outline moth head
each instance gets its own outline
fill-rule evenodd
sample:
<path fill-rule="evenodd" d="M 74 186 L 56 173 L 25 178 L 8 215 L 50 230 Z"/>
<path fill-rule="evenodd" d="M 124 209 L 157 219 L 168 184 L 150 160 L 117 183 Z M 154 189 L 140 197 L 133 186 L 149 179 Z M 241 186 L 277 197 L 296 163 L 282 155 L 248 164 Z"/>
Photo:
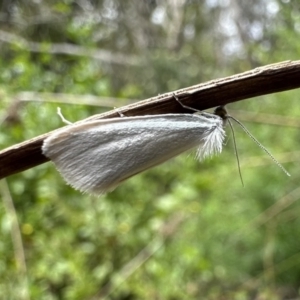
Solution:
<path fill-rule="evenodd" d="M 226 106 L 219 106 L 215 108 L 214 113 L 216 115 L 223 119 L 224 127 L 226 124 L 227 119 L 228 121 L 229 116 L 225 107 Z"/>

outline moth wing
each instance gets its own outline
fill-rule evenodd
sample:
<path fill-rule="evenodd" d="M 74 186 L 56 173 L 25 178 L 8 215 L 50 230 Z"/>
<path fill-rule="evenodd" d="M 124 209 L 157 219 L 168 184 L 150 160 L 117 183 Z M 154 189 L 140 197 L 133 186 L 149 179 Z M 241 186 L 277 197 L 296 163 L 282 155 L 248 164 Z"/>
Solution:
<path fill-rule="evenodd" d="M 113 189 L 124 180 L 136 174 L 161 163 L 183 152 L 209 140 L 209 136 L 215 133 L 220 138 L 218 147 L 222 147 L 223 135 L 222 120 L 218 117 L 213 115 L 209 118 L 200 115 L 182 114 L 167 114 L 161 115 L 117 118 L 88 122 L 76 125 L 72 125 L 53 134 L 45 140 L 42 149 L 44 154 L 52 160 L 68 184 L 81 191 L 96 194 L 102 194 Z M 210 149 L 201 154 L 202 158 L 209 154 Z"/>

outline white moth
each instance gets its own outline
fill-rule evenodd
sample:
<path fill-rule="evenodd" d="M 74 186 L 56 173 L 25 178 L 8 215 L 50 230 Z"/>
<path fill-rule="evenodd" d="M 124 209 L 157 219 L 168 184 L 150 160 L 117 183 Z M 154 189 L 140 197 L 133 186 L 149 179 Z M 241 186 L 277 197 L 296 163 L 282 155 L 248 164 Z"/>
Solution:
<path fill-rule="evenodd" d="M 193 114 L 168 114 L 132 117 L 116 118 L 94 121 L 74 125 L 64 119 L 59 108 L 58 113 L 63 121 L 71 125 L 56 132 L 45 139 L 42 148 L 43 154 L 52 160 L 68 184 L 81 191 L 96 194 L 102 194 L 112 190 L 125 180 L 141 172 L 164 162 L 188 150 L 197 146 L 197 159 L 202 160 L 215 154 L 221 153 L 225 135 L 224 126 L 227 120 L 232 130 L 234 144 L 241 180 L 243 185 L 233 128 L 230 119 L 238 123 L 242 128 L 259 147 L 268 154 L 277 165 L 286 175 L 291 176 L 285 169 L 273 156 L 245 127 L 241 122 L 228 114 L 223 105 L 216 108 L 214 114 L 202 112 L 182 104 L 174 94 L 174 99 L 184 108 L 197 112 Z"/>
<path fill-rule="evenodd" d="M 185 151 L 198 146 L 197 157 L 200 161 L 207 157 L 221 152 L 225 134 L 223 127 L 224 121 L 220 116 L 207 113 L 197 113 L 195 114 L 169 114 L 129 117 L 107 119 L 71 125 L 60 130 L 46 138 L 42 147 L 43 154 L 50 158 L 68 184 L 81 191 L 96 194 L 103 194 L 113 189 L 125 180 L 141 172 L 164 162 L 176 156 Z"/>

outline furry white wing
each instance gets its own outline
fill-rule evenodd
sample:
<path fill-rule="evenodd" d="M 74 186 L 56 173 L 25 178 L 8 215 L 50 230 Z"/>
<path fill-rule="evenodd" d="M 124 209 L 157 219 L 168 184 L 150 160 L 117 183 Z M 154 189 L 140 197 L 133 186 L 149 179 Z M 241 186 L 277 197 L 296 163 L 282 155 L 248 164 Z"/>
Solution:
<path fill-rule="evenodd" d="M 66 181 L 73 187 L 82 191 L 97 194 L 102 194 L 113 189 L 123 181 L 132 176 L 167 160 L 187 150 L 199 145 L 197 155 L 200 159 L 221 151 L 224 137 L 223 122 L 220 117 L 213 115 L 206 116 L 195 114 L 166 114 L 162 115 L 116 118 L 88 122 L 76 125 L 71 125 L 49 136 L 44 142 L 42 149 L 43 153 L 52 160 Z"/>

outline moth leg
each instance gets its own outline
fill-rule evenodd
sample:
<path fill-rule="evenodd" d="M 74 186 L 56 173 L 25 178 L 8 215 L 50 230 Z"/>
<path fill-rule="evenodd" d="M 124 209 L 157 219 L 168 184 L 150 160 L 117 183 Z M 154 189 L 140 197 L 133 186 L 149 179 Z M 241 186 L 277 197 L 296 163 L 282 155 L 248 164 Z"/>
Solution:
<path fill-rule="evenodd" d="M 184 108 L 197 112 L 201 112 L 200 111 L 196 109 L 189 106 L 184 105 L 178 98 L 175 94 L 174 92 L 173 95 L 173 96 L 176 101 Z"/>
<path fill-rule="evenodd" d="M 123 117 L 127 117 L 125 115 L 116 108 L 115 109 L 117 113 L 118 113 L 121 118 Z"/>
<path fill-rule="evenodd" d="M 57 107 L 57 113 L 61 119 L 62 121 L 63 122 L 69 125 L 73 124 L 73 123 L 65 119 L 61 111 L 61 108 L 59 107 Z"/>

